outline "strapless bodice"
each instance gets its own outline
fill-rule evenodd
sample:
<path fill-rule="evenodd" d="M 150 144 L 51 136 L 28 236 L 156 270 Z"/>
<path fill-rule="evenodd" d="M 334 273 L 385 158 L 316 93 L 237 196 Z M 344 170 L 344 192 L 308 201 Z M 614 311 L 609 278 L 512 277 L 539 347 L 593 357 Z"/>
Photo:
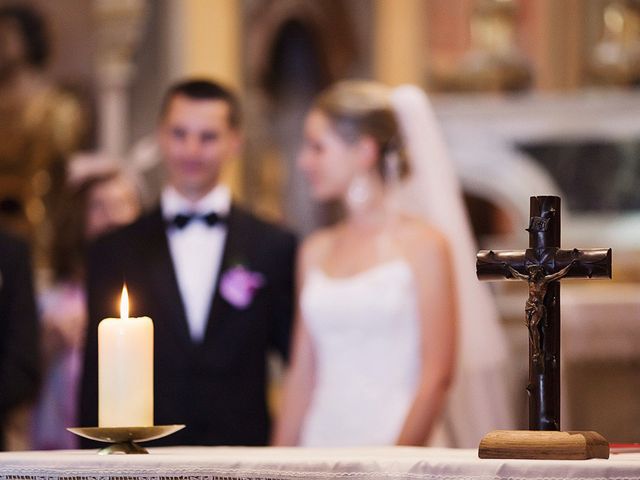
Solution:
<path fill-rule="evenodd" d="M 417 301 L 414 278 L 410 265 L 403 258 L 383 263 L 349 277 L 341 278 L 331 277 L 319 269 L 312 269 L 307 276 L 301 295 L 301 311 L 313 342 L 316 364 L 316 381 L 311 403 L 301 436 L 302 444 L 326 446 L 392 444 L 398 434 L 414 395 L 419 372 L 420 342 Z"/>

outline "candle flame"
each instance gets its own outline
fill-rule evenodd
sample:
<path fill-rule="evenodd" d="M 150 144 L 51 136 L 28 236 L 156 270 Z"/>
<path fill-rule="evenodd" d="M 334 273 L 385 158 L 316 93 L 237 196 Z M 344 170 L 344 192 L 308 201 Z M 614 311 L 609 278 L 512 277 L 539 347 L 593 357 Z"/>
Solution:
<path fill-rule="evenodd" d="M 127 289 L 126 284 L 123 284 L 123 288 L 121 297 L 120 310 L 121 319 L 128 319 L 129 315 L 129 304 L 128 293 Z"/>

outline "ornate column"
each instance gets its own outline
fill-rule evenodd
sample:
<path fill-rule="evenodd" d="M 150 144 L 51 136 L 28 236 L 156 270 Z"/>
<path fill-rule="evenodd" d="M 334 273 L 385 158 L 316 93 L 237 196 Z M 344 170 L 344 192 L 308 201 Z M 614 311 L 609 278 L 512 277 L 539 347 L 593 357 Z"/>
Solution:
<path fill-rule="evenodd" d="M 132 58 L 141 36 L 147 11 L 146 0 L 93 0 L 93 7 L 96 33 L 96 72 L 98 91 L 97 121 L 98 127 L 98 148 L 101 153 L 118 158 L 122 156 L 128 146 L 129 118 L 129 107 L 128 92 L 134 69 Z"/>
<path fill-rule="evenodd" d="M 425 29 L 426 21 L 425 2 L 421 0 L 375 0 L 374 57 L 374 74 L 376 79 L 392 86 L 407 83 L 423 84 L 425 79 L 426 47 Z"/>
<path fill-rule="evenodd" d="M 181 0 L 169 4 L 171 16 L 176 23 L 171 44 L 175 47 L 172 53 L 173 72 L 176 77 L 191 76 L 204 76 L 214 78 L 236 89 L 241 86 L 240 64 L 242 59 L 241 45 L 241 2 L 234 0 Z"/>

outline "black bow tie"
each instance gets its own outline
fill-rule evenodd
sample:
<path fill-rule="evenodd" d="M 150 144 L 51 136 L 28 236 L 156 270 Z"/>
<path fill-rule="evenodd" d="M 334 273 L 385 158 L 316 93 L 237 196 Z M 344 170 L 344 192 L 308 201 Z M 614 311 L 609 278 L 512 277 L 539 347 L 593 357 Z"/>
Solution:
<path fill-rule="evenodd" d="M 221 216 L 215 212 L 213 212 L 206 214 L 178 214 L 172 219 L 168 220 L 168 226 L 174 226 L 179 229 L 183 229 L 185 227 L 193 220 L 197 220 L 205 222 L 209 226 L 213 226 L 224 221 L 224 217 Z"/>

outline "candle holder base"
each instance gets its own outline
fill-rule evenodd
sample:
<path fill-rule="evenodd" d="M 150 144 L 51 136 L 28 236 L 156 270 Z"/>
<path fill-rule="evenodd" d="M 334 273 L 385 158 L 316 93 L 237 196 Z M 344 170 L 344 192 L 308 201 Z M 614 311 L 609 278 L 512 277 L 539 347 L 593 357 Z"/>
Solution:
<path fill-rule="evenodd" d="M 134 427 L 82 427 L 66 428 L 70 432 L 85 438 L 97 441 L 110 443 L 112 444 L 98 451 L 99 455 L 120 454 L 146 454 L 149 452 L 144 448 L 140 447 L 136 442 L 150 441 L 164 437 L 183 429 L 186 425 L 160 425 L 158 426 Z"/>
<path fill-rule="evenodd" d="M 132 442 L 127 442 L 115 443 L 101 449 L 98 452 L 99 455 L 124 454 L 149 454 L 148 450 L 131 441 Z"/>

